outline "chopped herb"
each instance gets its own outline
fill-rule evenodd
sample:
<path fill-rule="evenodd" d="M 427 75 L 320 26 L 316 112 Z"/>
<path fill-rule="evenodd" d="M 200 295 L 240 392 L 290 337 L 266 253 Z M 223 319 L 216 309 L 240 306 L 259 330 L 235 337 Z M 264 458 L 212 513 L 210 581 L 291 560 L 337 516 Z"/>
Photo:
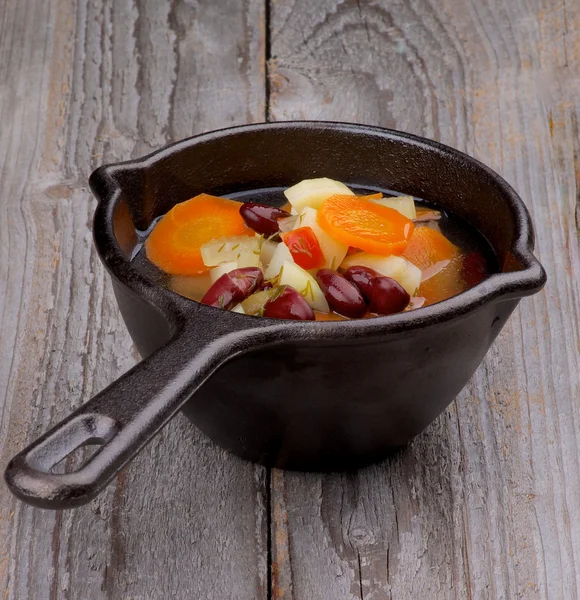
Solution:
<path fill-rule="evenodd" d="M 312 254 L 310 250 L 308 248 L 305 241 L 302 237 L 299 236 L 298 241 L 298 247 L 295 247 L 296 250 L 301 253 L 305 254 L 311 258 L 312 258 Z"/>
<path fill-rule="evenodd" d="M 300 292 L 302 296 L 306 298 L 308 296 L 310 296 L 311 300 L 314 300 L 314 293 L 311 281 L 309 280 L 308 279 L 305 289 Z"/>
<path fill-rule="evenodd" d="M 284 285 L 285 286 L 277 286 L 273 288 L 272 287 L 272 292 L 269 301 L 272 301 L 278 298 L 285 290 L 288 286 Z"/>
<path fill-rule="evenodd" d="M 237 244 L 230 249 L 233 251 L 235 251 L 240 245 L 239 243 Z"/>
<path fill-rule="evenodd" d="M 224 248 L 226 244 L 224 243 L 218 250 L 218 252 L 222 252 L 222 251 Z"/>

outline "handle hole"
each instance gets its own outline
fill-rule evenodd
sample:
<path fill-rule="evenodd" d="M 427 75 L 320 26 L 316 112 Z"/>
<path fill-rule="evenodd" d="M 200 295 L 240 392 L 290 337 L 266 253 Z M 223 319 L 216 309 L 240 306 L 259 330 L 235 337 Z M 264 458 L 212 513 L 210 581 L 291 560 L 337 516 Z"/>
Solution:
<path fill-rule="evenodd" d="M 78 416 L 51 432 L 35 447 L 28 454 L 25 461 L 33 468 L 46 473 L 61 474 L 75 472 L 87 464 L 100 448 L 114 437 L 118 430 L 118 426 L 113 419 L 100 415 L 89 414 Z M 88 446 L 92 447 L 88 453 L 84 448 Z"/>
<path fill-rule="evenodd" d="M 52 474 L 69 474 L 78 471 L 87 464 L 106 442 L 104 438 L 94 438 L 87 441 L 79 445 L 62 459 L 49 469 Z"/>

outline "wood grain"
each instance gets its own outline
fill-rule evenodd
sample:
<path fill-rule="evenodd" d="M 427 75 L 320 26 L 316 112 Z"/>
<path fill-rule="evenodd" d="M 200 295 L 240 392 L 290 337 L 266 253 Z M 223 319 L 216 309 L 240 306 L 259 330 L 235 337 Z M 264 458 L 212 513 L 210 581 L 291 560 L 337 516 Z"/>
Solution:
<path fill-rule="evenodd" d="M 272 2 L 269 116 L 273 119 L 314 118 L 379 124 L 433 137 L 476 156 L 503 174 L 524 197 L 537 227 L 537 254 L 549 273 L 547 291 L 522 303 L 474 377 L 449 410 L 410 447 L 393 460 L 353 475 L 272 474 L 273 573 L 283 574 L 281 587 L 273 587 L 273 597 L 316 600 L 329 598 L 394 599 L 575 599 L 580 597 L 580 405 L 578 308 L 580 267 L 578 233 L 580 162 L 578 131 L 580 76 L 580 3 L 567 1 L 495 0 L 331 0 Z"/>
<path fill-rule="evenodd" d="M 108 280 L 93 250 L 90 231 L 94 203 L 85 184 L 91 170 L 100 164 L 138 156 L 172 140 L 230 124 L 264 119 L 264 4 L 260 1 L 101 0 L 7 1 L 0 3 L 0 337 L 2 344 L 0 363 L 0 468 L 16 452 L 135 363 L 137 358 L 118 312 Z M 0 488 L 0 597 L 6 600 L 44 599 L 265 598 L 267 591 L 267 526 L 265 473 L 218 450 L 179 416 L 97 500 L 78 510 L 58 513 L 33 509 L 14 500 L 3 484 Z"/>
<path fill-rule="evenodd" d="M 253 468 L 221 452 L 178 417 L 96 501 L 76 511 L 55 513 L 33 509 L 13 500 L 4 486 L 0 488 L 0 598 L 9 599 L 267 598 L 279 599 L 578 599 L 580 588 L 580 428 L 579 329 L 580 271 L 579 222 L 580 3 L 574 0 L 289 0 L 202 0 L 57 0 L 53 2 L 5 0 L 0 9 L 0 466 L 17 451 L 137 361 L 91 241 L 89 224 L 95 206 L 85 185 L 89 172 L 100 163 L 129 158 L 196 132 L 261 119 L 316 118 L 381 124 L 433 137 L 473 154 L 503 174 L 525 198 L 537 226 L 537 253 L 551 278 L 545 293 L 523 302 L 467 388 L 443 416 L 408 449 L 390 461 L 352 475 L 305 475 Z"/>

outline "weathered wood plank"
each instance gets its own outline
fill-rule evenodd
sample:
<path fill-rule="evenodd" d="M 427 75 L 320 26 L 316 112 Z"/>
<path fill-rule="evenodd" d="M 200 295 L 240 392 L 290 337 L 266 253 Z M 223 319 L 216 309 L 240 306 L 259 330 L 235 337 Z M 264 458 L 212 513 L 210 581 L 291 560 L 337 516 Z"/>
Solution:
<path fill-rule="evenodd" d="M 351 476 L 325 476 L 273 473 L 272 480 L 273 571 L 284 584 L 273 588 L 275 598 L 453 599 L 578 598 L 580 587 L 580 403 L 578 318 L 580 267 L 578 236 L 579 164 L 578 126 L 580 79 L 580 3 L 554 0 L 471 0 L 319 1 L 295 0 L 290 3 L 272 2 L 270 118 L 317 118 L 381 124 L 432 137 L 473 154 L 503 174 L 525 198 L 537 226 L 537 253 L 549 273 L 549 286 L 543 294 L 523 302 L 471 382 L 445 414 L 408 449 L 393 460 Z"/>
<path fill-rule="evenodd" d="M 538 224 L 538 253 L 551 275 L 551 286 L 514 317 L 468 388 L 444 416 L 408 450 L 393 461 L 347 477 L 272 473 L 272 516 L 273 596 L 279 598 L 512 598 L 578 598 L 580 552 L 578 450 L 578 235 L 576 226 L 578 166 L 578 81 L 580 6 L 553 2 L 440 1 L 309 3 L 272 3 L 271 118 L 340 118 L 386 125 L 432 136 L 472 153 L 502 172 L 528 200 Z M 260 119 L 263 112 L 263 3 L 139 2 L 59 2 L 4 3 L 0 8 L 1 215 L 0 228 L 1 393 L 0 452 L 3 466 L 11 454 L 131 365 L 130 346 L 86 228 L 93 208 L 84 182 L 92 167 L 104 161 L 124 159 L 199 130 Z M 21 506 L 0 490 L 0 590 L 8 598 L 264 597 L 266 585 L 264 474 L 224 455 L 180 419 L 155 441 L 101 498 L 82 510 L 58 515 Z"/>
<path fill-rule="evenodd" d="M 264 119 L 264 5 L 259 0 L 213 2 L 153 0 L 57 0 L 53 2 L 8 0 L 0 4 L 0 302 L 2 351 L 0 361 L 0 468 L 4 468 L 9 457 L 137 361 L 115 305 L 109 283 L 92 248 L 90 225 L 94 204 L 86 185 L 88 174 L 97 164 L 134 157 L 175 139 L 215 127 Z M 222 453 L 179 416 L 97 500 L 79 510 L 56 513 L 33 509 L 15 501 L 0 485 L 0 596 L 4 599 L 227 598 L 252 599 L 265 597 L 267 584 L 265 473 Z"/>

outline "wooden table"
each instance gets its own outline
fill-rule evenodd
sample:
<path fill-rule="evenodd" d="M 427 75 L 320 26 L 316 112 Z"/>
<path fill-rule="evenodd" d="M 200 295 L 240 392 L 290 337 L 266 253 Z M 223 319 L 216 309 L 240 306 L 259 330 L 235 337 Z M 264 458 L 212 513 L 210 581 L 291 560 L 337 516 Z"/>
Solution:
<path fill-rule="evenodd" d="M 51 512 L 25 507 L 0 487 L 0 599 L 100 599 L 381 600 L 580 598 L 579 188 L 580 184 L 580 0 L 3 0 L 0 4 L 0 468 L 17 451 L 138 361 L 113 299 L 111 287 L 92 246 L 90 228 L 95 203 L 87 187 L 88 174 L 99 164 L 127 159 L 195 133 L 246 122 L 313 118 L 378 124 L 429 136 L 468 152 L 500 172 L 524 196 L 537 227 L 537 254 L 548 271 L 549 285 L 543 294 L 523 301 L 469 385 L 446 412 L 414 444 L 395 459 L 352 475 L 307 475 L 271 471 L 242 462 L 218 449 L 179 415 L 97 500 L 75 511 Z"/>

